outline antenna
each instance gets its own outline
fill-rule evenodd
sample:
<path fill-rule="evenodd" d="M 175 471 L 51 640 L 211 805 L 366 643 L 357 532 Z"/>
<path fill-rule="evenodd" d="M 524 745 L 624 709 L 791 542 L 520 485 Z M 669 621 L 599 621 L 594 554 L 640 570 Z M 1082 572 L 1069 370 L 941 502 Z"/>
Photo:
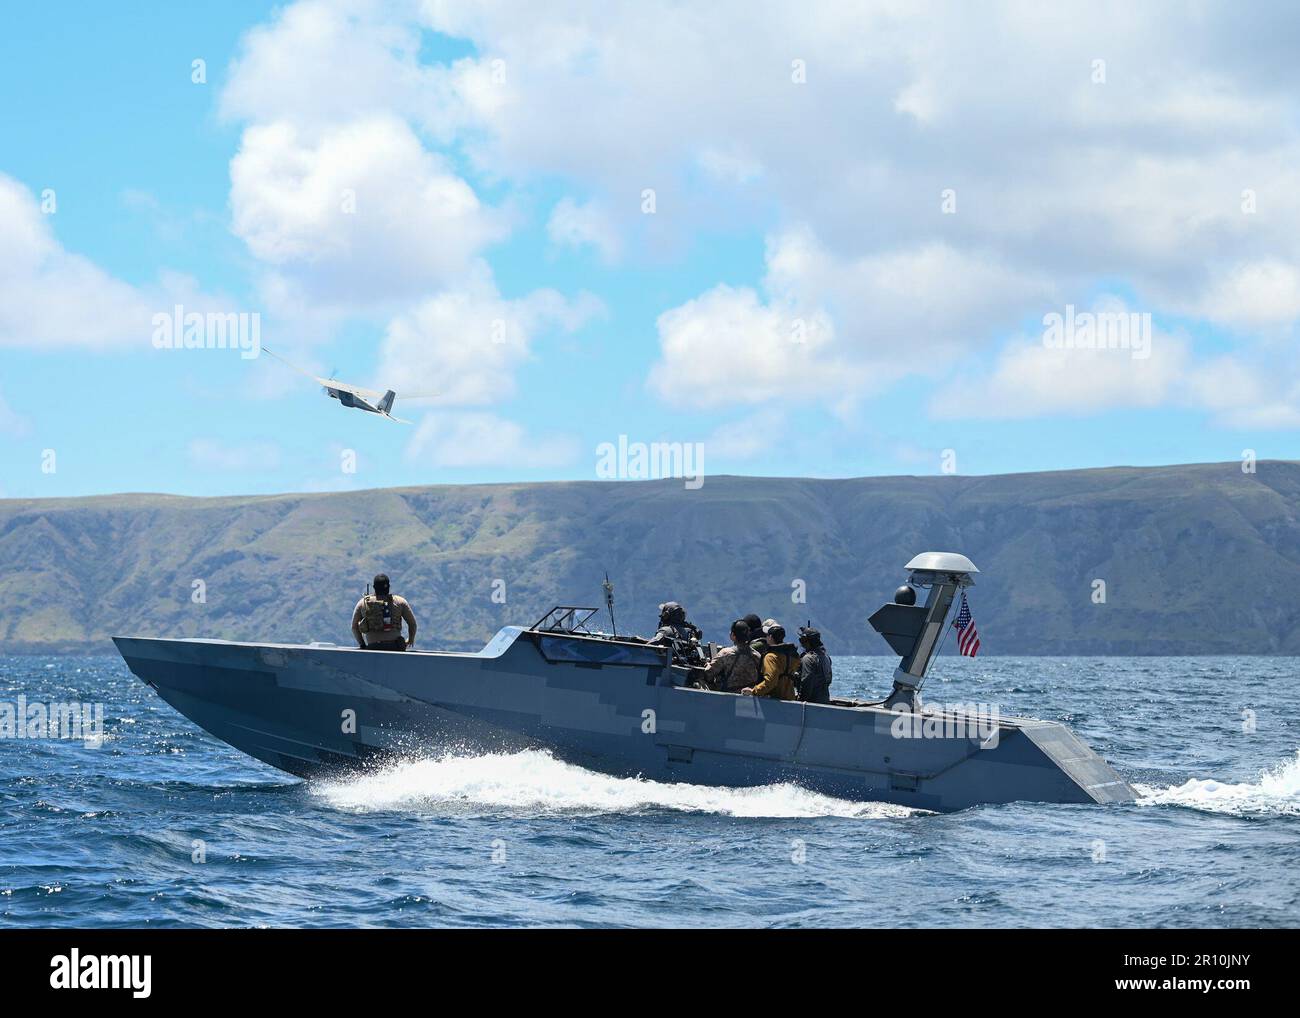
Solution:
<path fill-rule="evenodd" d="M 604 592 L 606 606 L 610 616 L 613 632 L 613 636 L 617 638 L 617 630 L 614 613 L 614 586 L 610 580 L 606 570 L 605 579 L 602 585 Z"/>

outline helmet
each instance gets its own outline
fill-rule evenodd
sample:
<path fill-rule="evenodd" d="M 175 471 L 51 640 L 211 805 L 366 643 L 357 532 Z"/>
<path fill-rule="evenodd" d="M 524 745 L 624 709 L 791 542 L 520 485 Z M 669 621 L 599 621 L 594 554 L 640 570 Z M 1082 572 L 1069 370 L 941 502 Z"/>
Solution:
<path fill-rule="evenodd" d="M 822 646 L 822 639 L 819 631 L 810 627 L 800 627 L 799 632 L 799 638 L 801 643 L 810 648 L 816 648 Z"/>
<path fill-rule="evenodd" d="M 389 578 L 386 574 L 380 573 L 373 578 L 373 584 L 374 590 L 377 595 L 384 596 L 388 594 L 390 590 L 390 582 Z"/>
<path fill-rule="evenodd" d="M 660 614 L 660 623 L 664 624 L 685 622 L 686 618 L 686 613 L 683 607 L 677 602 L 670 601 L 664 603 L 659 606 Z"/>

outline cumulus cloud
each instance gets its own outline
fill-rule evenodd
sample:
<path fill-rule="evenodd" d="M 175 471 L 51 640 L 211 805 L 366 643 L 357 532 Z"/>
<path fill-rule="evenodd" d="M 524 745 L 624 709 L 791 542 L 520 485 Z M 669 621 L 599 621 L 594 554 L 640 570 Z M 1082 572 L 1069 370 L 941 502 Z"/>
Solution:
<path fill-rule="evenodd" d="M 436 145 L 453 141 L 493 107 L 488 94 L 502 84 L 491 61 L 425 62 L 420 55 L 431 34 L 418 3 L 359 0 L 304 0 L 278 11 L 268 23 L 246 34 L 221 98 L 222 114 L 246 125 L 230 168 L 233 227 L 260 264 L 259 291 L 290 345 L 305 347 L 330 339 L 350 316 L 387 324 L 377 373 L 386 385 L 437 392 L 444 405 L 485 404 L 512 392 L 514 366 L 529 355 L 534 335 L 549 329 L 574 330 L 599 307 L 589 297 L 566 298 L 545 288 L 509 301 L 499 296 L 485 252 L 510 234 L 516 212 L 488 204 Z M 617 237 L 601 227 L 598 206 L 560 205 L 551 231 L 558 244 L 594 244 L 604 257 L 616 255 Z"/>
<path fill-rule="evenodd" d="M 723 408 L 791 397 L 791 387 L 800 370 L 828 373 L 834 368 L 819 354 L 833 342 L 833 329 L 826 315 L 819 312 L 806 317 L 794 307 L 763 302 L 753 289 L 721 285 L 661 315 L 657 321 L 662 354 L 649 373 L 650 388 L 668 402 L 699 408 Z"/>
<path fill-rule="evenodd" d="M 424 11 L 434 28 L 472 40 L 484 56 L 504 64 L 515 87 L 498 89 L 495 103 L 457 102 L 458 78 L 449 76 L 444 108 L 477 123 L 468 148 L 481 166 L 512 175 L 559 174 L 604 194 L 623 233 L 637 229 L 634 195 L 645 185 L 661 188 L 660 217 L 690 230 L 720 191 L 761 193 L 784 221 L 802 224 L 798 243 L 778 229 L 762 306 L 779 315 L 791 304 L 826 311 L 836 336 L 823 350 L 833 367 L 853 362 L 863 369 L 835 377 L 866 392 L 895 373 L 931 369 L 960 350 L 994 350 L 1027 314 L 1107 280 L 1122 278 L 1152 311 L 1196 317 L 1239 329 L 1293 329 L 1300 314 L 1294 282 L 1300 270 L 1300 192 L 1289 183 L 1300 155 L 1296 113 L 1297 73 L 1278 53 L 1278 33 L 1294 35 L 1300 15 L 1271 10 L 1258 24 L 1242 25 L 1229 5 L 1210 5 L 1193 17 L 1175 4 L 1056 6 L 1049 18 L 1014 2 L 971 9 L 880 3 L 801 8 L 767 5 L 760 16 L 726 3 L 688 12 L 592 5 L 560 23 L 542 8 L 522 12 L 512 5 L 441 3 Z M 689 306 L 697 312 L 714 311 L 722 296 L 709 290 Z M 664 372 L 679 367 L 669 349 L 651 382 L 662 393 Z M 685 331 L 681 315 L 668 316 L 675 335 L 660 340 L 673 348 Z M 868 348 L 894 343 L 897 355 L 875 361 Z M 682 193 L 682 179 L 699 181 L 699 194 Z"/>
<path fill-rule="evenodd" d="M 570 300 L 553 290 L 537 290 L 520 299 L 501 298 L 486 267 L 481 267 L 454 287 L 423 300 L 391 321 L 382 341 L 377 376 L 398 391 L 437 392 L 437 401 L 444 406 L 488 405 L 509 398 L 516 390 L 516 373 L 533 355 L 537 333 L 550 330 L 573 332 L 602 310 L 600 302 L 586 294 Z"/>
<path fill-rule="evenodd" d="M 1015 342 L 1001 353 L 991 373 L 984 377 L 976 376 L 949 384 L 930 400 L 930 413 L 937 418 L 1018 419 L 1060 415 L 1084 415 L 1107 409 L 1153 407 L 1164 404 L 1187 367 L 1186 345 L 1169 337 L 1160 337 L 1149 359 L 1135 360 L 1126 351 L 1085 349 L 1065 350 L 1048 349 L 1034 340 Z"/>
<path fill-rule="evenodd" d="M 1188 372 L 1184 401 L 1189 405 L 1211 412 L 1217 422 L 1224 426 L 1239 429 L 1300 429 L 1300 381 L 1294 375 L 1281 377 L 1267 365 L 1248 362 L 1240 356 L 1225 355 L 1211 358 Z"/>
<path fill-rule="evenodd" d="M 307 0 L 282 7 L 269 22 L 247 32 L 220 98 L 221 115 L 230 120 L 294 122 L 308 128 L 323 127 L 379 114 L 414 115 L 436 92 L 444 71 L 419 62 L 421 40 L 417 3 L 400 0 Z"/>
<path fill-rule="evenodd" d="M 1084 416 L 1108 410 L 1152 408 L 1168 404 L 1206 412 L 1220 425 L 1236 428 L 1292 428 L 1300 426 L 1300 384 L 1270 376 L 1263 366 L 1232 355 L 1196 360 L 1187 337 L 1151 327 L 1145 338 L 1137 342 L 1141 316 L 1114 297 L 1099 298 L 1090 311 L 1113 314 L 1135 314 L 1132 343 L 1103 345 L 1100 340 L 1081 346 L 1045 342 L 1044 336 L 1021 336 L 1004 346 L 990 371 L 982 373 L 974 367 L 959 380 L 949 383 L 931 398 L 928 409 L 934 418 L 1024 419 L 1057 416 Z"/>
<path fill-rule="evenodd" d="M 245 310 L 226 306 L 221 300 L 201 292 L 195 280 L 177 273 L 162 270 L 156 283 L 146 287 L 136 287 L 112 276 L 87 258 L 64 249 L 54 234 L 53 221 L 57 216 L 42 213 L 40 200 L 20 183 L 0 173 L 0 346 L 36 349 L 75 348 L 102 350 L 132 348 L 151 350 L 154 314 L 172 312 L 176 303 L 197 312 Z"/>
<path fill-rule="evenodd" d="M 968 7 L 923 2 L 815 5 L 720 3 L 690 8 L 586 3 L 557 14 L 542 6 L 448 0 L 384 7 L 359 0 L 305 0 L 250 37 L 224 98 L 228 114 L 264 125 L 292 123 L 313 140 L 285 143 L 285 159 L 320 160 L 328 131 L 387 112 L 440 143 L 454 143 L 484 181 L 561 180 L 587 198 L 552 209 L 547 232 L 556 246 L 592 246 L 607 260 L 628 258 L 639 230 L 686 236 L 725 215 L 739 194 L 765 225 L 769 249 L 762 287 L 702 285 L 698 296 L 662 314 L 651 389 L 681 405 L 706 404 L 683 380 L 689 370 L 704 393 L 722 381 L 738 356 L 752 360 L 756 394 L 770 393 L 791 364 L 823 380 L 846 405 L 908 373 L 936 374 L 963 355 L 996 358 L 995 374 L 1041 381 L 1055 369 L 1032 351 L 1003 343 L 1028 316 L 1117 280 L 1148 310 L 1272 336 L 1293 334 L 1300 312 L 1300 192 L 1291 183 L 1300 155 L 1300 74 L 1282 42 L 1300 29 L 1300 12 L 1273 8 L 1245 20 L 1226 2 L 1189 11 L 1174 2 L 1055 5 L 1049 14 L 1016 2 Z M 1188 340 L 1173 381 L 1154 376 L 1136 388 L 1105 365 L 1082 366 L 1072 386 L 1096 385 L 1096 407 L 1190 393 L 1205 353 Z M 421 60 L 421 38 L 428 29 L 470 43 L 470 55 L 440 64 Z M 806 363 L 780 342 L 795 317 L 816 324 Z M 637 199 L 646 187 L 659 194 L 655 217 L 643 217 Z M 491 240 L 490 229 L 459 252 L 462 263 Z M 343 241 L 328 232 L 326 252 Z M 425 167 L 414 178 L 447 172 Z"/>
<path fill-rule="evenodd" d="M 313 138 L 288 121 L 253 125 L 244 134 L 240 149 L 231 164 L 231 200 L 234 230 L 247 244 L 251 252 L 318 301 L 368 303 L 425 292 L 464 272 L 486 245 L 504 234 L 502 217 L 481 204 L 471 187 L 447 169 L 442 159 L 425 150 L 407 123 L 392 117 L 378 116 L 323 129 Z"/>
<path fill-rule="evenodd" d="M 555 246 L 580 249 L 588 246 L 595 249 L 603 261 L 610 263 L 618 260 L 622 247 L 621 237 L 606 210 L 596 201 L 580 204 L 567 197 L 560 200 L 553 209 L 547 224 L 548 237 Z"/>
<path fill-rule="evenodd" d="M 1300 267 L 1275 259 L 1265 259 L 1242 264 L 1228 270 L 1212 282 L 1207 290 L 1195 301 L 1191 310 L 1207 320 L 1232 327 L 1262 329 L 1288 325 L 1300 317 Z"/>
<path fill-rule="evenodd" d="M 652 389 L 669 401 L 702 407 L 725 402 L 758 403 L 789 394 L 795 379 L 817 383 L 820 393 L 847 409 L 858 399 L 909 374 L 942 371 L 946 360 L 987 344 L 997 323 L 1010 324 L 1026 300 L 1045 297 L 1053 288 L 1040 274 L 1016 272 L 990 258 L 961 252 L 943 243 L 851 259 L 836 257 L 804 226 L 769 238 L 763 298 L 750 288 L 718 287 L 659 316 L 661 356 L 649 375 Z M 743 373 L 750 385 L 733 394 L 736 372 Z M 697 377 L 698 387 L 682 385 L 683 378 Z"/>
<path fill-rule="evenodd" d="M 53 234 L 50 216 L 42 214 L 38 200 L 25 187 L 7 176 L 0 175 L 0 346 L 102 348 L 134 342 L 144 349 L 149 343 L 151 314 L 160 306 L 132 286 L 109 275 L 87 259 L 63 249 Z"/>
<path fill-rule="evenodd" d="M 572 436 L 551 434 L 539 436 L 530 435 L 522 425 L 492 413 L 477 411 L 449 411 L 426 414 L 420 422 L 406 449 L 407 460 L 444 468 L 497 467 L 520 470 L 570 465 L 579 458 L 579 442 Z"/>

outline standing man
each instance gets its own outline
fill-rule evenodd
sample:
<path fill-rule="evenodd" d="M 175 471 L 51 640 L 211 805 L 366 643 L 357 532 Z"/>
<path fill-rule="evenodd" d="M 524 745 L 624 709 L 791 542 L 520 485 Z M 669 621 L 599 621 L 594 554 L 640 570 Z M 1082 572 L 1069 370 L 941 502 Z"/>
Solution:
<path fill-rule="evenodd" d="M 796 647 L 785 642 L 785 629 L 772 618 L 763 622 L 765 642 L 761 666 L 761 679 L 756 685 L 742 689 L 742 694 L 785 700 L 795 700 L 795 678 L 799 672 L 800 664 Z"/>
<path fill-rule="evenodd" d="M 799 641 L 804 650 L 801 660 L 800 672 L 797 682 L 799 700 L 812 703 L 830 704 L 829 688 L 832 678 L 832 661 L 825 649 L 819 631 L 809 627 L 801 627 L 799 631 Z"/>
<path fill-rule="evenodd" d="M 746 687 L 755 685 L 759 677 L 759 657 L 749 646 L 750 631 L 748 625 L 741 619 L 732 624 L 730 634 L 734 646 L 720 650 L 710 662 L 705 673 L 705 681 L 712 689 L 728 692 L 737 692 Z"/>
<path fill-rule="evenodd" d="M 351 629 L 360 649 L 372 649 L 390 651 L 403 651 L 414 646 L 417 626 L 412 609 L 404 598 L 391 594 L 389 577 L 382 573 L 375 576 L 373 582 L 374 593 L 363 596 L 354 609 Z M 401 624 L 404 619 L 409 632 L 406 639 L 402 638 Z"/>

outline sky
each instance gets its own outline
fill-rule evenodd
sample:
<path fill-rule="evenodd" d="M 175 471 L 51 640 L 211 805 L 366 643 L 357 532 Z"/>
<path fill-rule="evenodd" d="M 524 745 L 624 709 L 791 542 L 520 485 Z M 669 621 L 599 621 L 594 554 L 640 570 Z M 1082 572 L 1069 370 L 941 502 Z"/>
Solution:
<path fill-rule="evenodd" d="M 27 5 L 7 9 L 0 58 L 0 497 L 23 498 L 142 491 L 200 495 L 638 476 L 635 457 L 610 460 L 609 447 L 682 443 L 695 473 L 830 477 L 944 473 L 975 474 L 1300 456 L 1300 364 L 1294 353 L 1300 294 L 1300 10 L 1286 4 L 1155 3 L 489 3 L 305 0 L 280 6 L 236 0 L 219 4 Z M 261 346 L 310 372 L 397 394 L 397 423 L 341 406 Z M 197 346 L 168 347 L 178 310 L 196 321 Z M 244 348 L 219 342 L 227 315 L 242 316 Z"/>

